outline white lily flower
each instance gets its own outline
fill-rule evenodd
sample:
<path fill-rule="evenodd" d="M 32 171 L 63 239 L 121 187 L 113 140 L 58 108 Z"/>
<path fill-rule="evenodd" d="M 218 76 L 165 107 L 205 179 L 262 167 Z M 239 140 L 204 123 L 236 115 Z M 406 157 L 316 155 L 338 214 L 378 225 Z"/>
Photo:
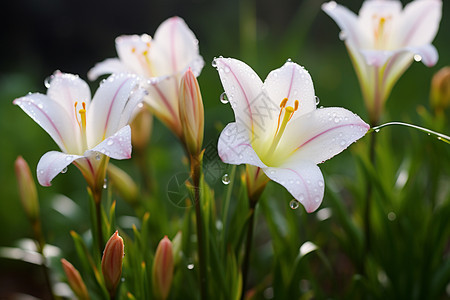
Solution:
<path fill-rule="evenodd" d="M 90 80 L 94 80 L 100 75 L 119 72 L 127 72 L 134 73 L 149 80 L 146 87 L 148 94 L 144 100 L 151 108 L 154 114 L 180 138 L 182 131 L 179 114 L 179 87 L 182 76 L 190 67 L 195 76 L 199 76 L 204 64 L 203 58 L 199 55 L 198 41 L 193 33 L 182 19 L 178 17 L 172 17 L 161 24 L 156 31 L 153 40 L 148 34 L 125 36 L 121 36 L 116 39 L 117 58 L 108 59 L 98 64 L 89 71 L 88 76 Z"/>
<path fill-rule="evenodd" d="M 138 89 L 138 80 L 136 76 L 123 74 L 113 75 L 102 82 L 91 102 L 91 94 L 88 85 L 76 75 L 56 71 L 47 84 L 47 94 L 31 93 L 25 96 L 14 100 L 13 104 L 17 105 L 48 133 L 57 144 L 62 152 L 52 151 L 45 153 L 40 160 L 37 167 L 37 177 L 40 184 L 44 186 L 50 186 L 53 178 L 60 173 L 65 171 L 67 166 L 73 162 L 81 171 L 88 183 L 92 188 L 99 184 L 99 180 L 103 181 L 107 161 L 109 157 L 116 159 L 127 159 L 131 157 L 131 131 L 128 121 L 135 106 L 141 101 L 144 94 L 143 90 Z"/>
<path fill-rule="evenodd" d="M 324 180 L 318 164 L 330 158 L 344 150 L 352 143 L 365 135 L 370 127 L 353 113 L 343 108 L 324 108 L 316 109 L 316 99 L 310 74 L 302 67 L 288 60 L 281 68 L 271 71 L 263 83 L 256 73 L 247 65 L 239 60 L 228 58 L 219 58 L 214 60 L 227 96 L 234 111 L 236 121 L 227 125 L 220 135 L 218 146 L 219 157 L 227 164 L 248 164 L 260 167 L 270 179 L 284 186 L 305 208 L 307 212 L 312 212 L 319 207 L 324 195 Z"/>
<path fill-rule="evenodd" d="M 401 2 L 397 0 L 368 0 L 363 3 L 358 16 L 351 11 L 333 1 L 323 4 L 322 8 L 338 25 L 342 31 L 340 36 L 345 42 L 358 77 L 370 116 L 372 123 L 377 123 L 383 108 L 384 103 L 388 97 L 393 86 L 414 60 L 421 61 L 428 67 L 435 65 L 438 59 L 438 54 L 436 49 L 431 43 L 436 35 L 438 30 L 441 17 L 442 0 L 416 0 L 406 5 L 403 11 Z"/>

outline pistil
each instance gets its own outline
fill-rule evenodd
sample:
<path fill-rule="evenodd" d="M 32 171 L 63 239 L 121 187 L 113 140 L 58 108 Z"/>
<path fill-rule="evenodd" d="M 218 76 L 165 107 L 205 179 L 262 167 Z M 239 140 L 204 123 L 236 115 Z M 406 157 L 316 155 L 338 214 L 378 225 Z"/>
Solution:
<path fill-rule="evenodd" d="M 78 111 L 78 112 L 80 116 L 80 120 L 78 120 L 78 116 L 76 113 L 77 119 L 77 121 L 80 128 L 81 135 L 81 139 L 83 150 L 88 149 L 87 144 L 86 125 L 86 106 L 85 102 L 82 102 L 82 106 L 83 108 Z M 74 107 L 75 105 L 75 111 L 76 111 L 78 103 L 79 102 L 75 102 Z"/>

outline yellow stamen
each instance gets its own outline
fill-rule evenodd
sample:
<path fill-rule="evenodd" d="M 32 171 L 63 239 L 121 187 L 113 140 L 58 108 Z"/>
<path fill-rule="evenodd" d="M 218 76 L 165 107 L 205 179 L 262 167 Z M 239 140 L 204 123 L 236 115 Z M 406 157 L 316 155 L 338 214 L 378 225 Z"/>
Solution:
<path fill-rule="evenodd" d="M 292 117 L 295 111 L 297 111 L 299 106 L 299 101 L 295 99 L 294 106 L 295 107 L 287 106 L 286 108 L 286 104 L 288 100 L 286 97 L 281 103 L 280 106 L 281 108 L 280 113 L 278 119 L 278 123 L 274 138 L 270 147 L 267 153 L 269 155 L 274 152 L 284 132 L 287 125 L 287 124 Z M 285 111 L 283 117 L 283 119 L 280 124 L 281 116 L 283 114 L 283 110 Z"/>
<path fill-rule="evenodd" d="M 134 53 L 136 52 L 136 48 L 134 47 L 132 47 L 131 52 Z"/>
<path fill-rule="evenodd" d="M 78 114 L 76 114 L 76 120 L 80 128 L 82 143 L 84 149 L 87 149 L 87 145 L 86 126 L 86 106 L 85 102 L 82 102 L 82 106 L 83 108 L 78 111 L 78 112 L 80 116 L 80 120 L 78 120 Z M 79 102 L 75 102 L 74 106 L 76 111 L 78 103 Z"/>

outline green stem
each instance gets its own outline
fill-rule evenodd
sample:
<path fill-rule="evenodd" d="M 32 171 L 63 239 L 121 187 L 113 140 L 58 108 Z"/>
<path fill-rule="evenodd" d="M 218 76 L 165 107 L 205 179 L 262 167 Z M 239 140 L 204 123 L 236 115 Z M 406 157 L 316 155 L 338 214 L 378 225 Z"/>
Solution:
<path fill-rule="evenodd" d="M 199 267 L 200 287 L 200 295 L 202 300 L 207 300 L 207 284 L 206 277 L 207 273 L 206 264 L 205 241 L 204 242 L 203 225 L 202 210 L 200 200 L 200 189 L 201 167 L 201 159 L 197 158 L 193 158 L 191 155 L 191 173 L 193 184 L 194 193 L 194 197 L 196 216 L 197 241 L 198 245 Z"/>
<path fill-rule="evenodd" d="M 35 220 L 32 225 L 35 237 L 36 243 L 38 248 L 38 252 L 41 256 L 42 262 L 41 264 L 45 280 L 45 283 L 47 287 L 50 297 L 51 300 L 55 299 L 55 298 L 51 281 L 49 271 L 47 267 L 47 259 L 44 253 L 45 244 L 45 240 L 43 235 L 42 232 L 41 224 L 39 220 Z"/>
<path fill-rule="evenodd" d="M 249 224 L 247 229 L 247 233 L 245 249 L 244 258 L 242 266 L 242 278 L 243 280 L 242 285 L 242 289 L 241 300 L 245 299 L 245 294 L 248 277 L 249 266 L 250 262 L 250 255 L 252 247 L 253 234 L 254 228 L 254 222 L 255 208 L 258 201 L 258 199 L 249 199 L 249 205 L 250 205 L 249 209 L 250 215 L 249 220 Z"/>
<path fill-rule="evenodd" d="M 404 126 L 420 130 L 430 135 L 436 136 L 438 140 L 442 141 L 448 144 L 450 144 L 450 136 L 445 135 L 431 130 L 429 129 L 418 126 L 411 124 L 400 122 L 390 122 L 377 126 L 373 127 L 368 131 L 370 132 L 374 131 L 375 132 L 379 132 L 381 128 L 394 125 Z"/>
<path fill-rule="evenodd" d="M 231 197 L 233 188 L 236 169 L 236 165 L 233 165 L 231 170 L 230 177 L 230 183 L 227 187 L 227 191 L 223 206 L 222 213 L 222 225 L 221 240 L 223 244 L 222 250 L 226 251 L 225 240 L 225 233 L 228 214 Z"/>
<path fill-rule="evenodd" d="M 364 209 L 364 237 L 365 235 L 364 244 L 364 250 L 362 259 L 361 264 L 361 269 L 365 274 L 364 269 L 365 261 L 370 251 L 371 245 L 371 210 L 373 194 L 373 186 L 370 179 L 368 180 L 366 190 L 366 201 Z M 371 135 L 369 155 L 371 164 L 375 167 L 375 155 L 376 139 L 376 135 Z"/>

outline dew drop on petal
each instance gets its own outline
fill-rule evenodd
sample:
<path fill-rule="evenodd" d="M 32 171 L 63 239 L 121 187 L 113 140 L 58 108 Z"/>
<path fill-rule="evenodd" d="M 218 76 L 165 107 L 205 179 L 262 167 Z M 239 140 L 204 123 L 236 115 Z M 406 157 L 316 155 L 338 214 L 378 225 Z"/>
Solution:
<path fill-rule="evenodd" d="M 107 145 L 109 146 L 113 145 L 114 142 L 111 138 L 109 141 L 108 139 Z"/>
<path fill-rule="evenodd" d="M 422 60 L 422 56 L 418 54 L 415 54 L 414 57 L 414 59 L 416 62 L 420 62 Z"/>
<path fill-rule="evenodd" d="M 317 106 L 320 102 L 320 101 L 319 97 L 315 96 L 315 103 Z"/>
<path fill-rule="evenodd" d="M 321 187 L 325 186 L 324 185 L 324 182 L 321 180 L 318 181 L 318 186 Z"/>
<path fill-rule="evenodd" d="M 339 34 L 339 39 L 343 41 L 344 40 L 347 38 L 347 33 L 343 31 L 342 30 Z"/>
<path fill-rule="evenodd" d="M 48 76 L 50 77 L 45 78 L 44 82 L 44 86 L 47 88 L 50 88 L 50 85 L 52 84 L 50 84 L 53 77 L 54 76 Z"/>
<path fill-rule="evenodd" d="M 229 176 L 228 174 L 224 174 L 222 178 L 222 182 L 223 184 L 228 185 L 230 182 L 231 181 Z"/>
<path fill-rule="evenodd" d="M 141 102 L 136 106 L 139 108 L 143 108 L 144 104 Z"/>
<path fill-rule="evenodd" d="M 95 157 L 96 160 L 100 160 L 101 158 L 101 156 L 98 152 Z"/>
<path fill-rule="evenodd" d="M 290 58 L 289 57 L 286 61 L 286 63 L 288 63 L 292 62 L 292 59 Z"/>
<path fill-rule="evenodd" d="M 341 146 L 345 146 L 346 142 L 345 140 L 341 140 L 340 145 Z"/>
<path fill-rule="evenodd" d="M 73 157 L 72 156 L 68 156 L 64 159 L 67 161 L 73 160 L 72 159 Z"/>
<path fill-rule="evenodd" d="M 295 210 L 296 209 L 299 207 L 300 202 L 298 200 L 294 199 L 292 199 L 289 204 L 290 208 Z"/>
<path fill-rule="evenodd" d="M 67 172 L 68 168 L 66 167 L 62 169 L 61 172 L 63 174 Z"/>
<path fill-rule="evenodd" d="M 212 66 L 212 67 L 216 68 L 217 67 L 217 63 L 216 59 L 218 58 L 214 57 L 214 59 L 213 59 L 211 64 Z"/>
<path fill-rule="evenodd" d="M 224 91 L 220 96 L 220 99 L 221 103 L 225 104 L 229 103 L 229 101 L 228 97 Z"/>

